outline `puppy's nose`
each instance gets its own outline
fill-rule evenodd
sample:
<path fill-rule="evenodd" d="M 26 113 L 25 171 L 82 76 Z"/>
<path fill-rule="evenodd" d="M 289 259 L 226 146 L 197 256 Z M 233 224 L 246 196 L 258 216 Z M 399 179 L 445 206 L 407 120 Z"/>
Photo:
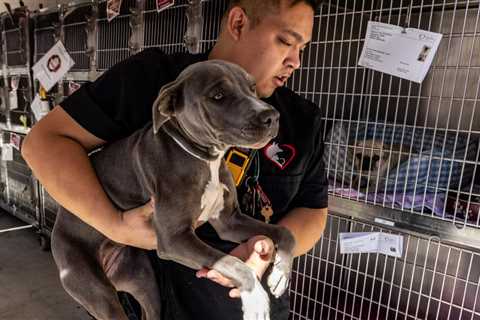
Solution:
<path fill-rule="evenodd" d="M 266 128 L 270 128 L 279 121 L 279 113 L 275 110 L 265 110 L 260 113 L 258 117 L 260 124 L 266 127 Z"/>

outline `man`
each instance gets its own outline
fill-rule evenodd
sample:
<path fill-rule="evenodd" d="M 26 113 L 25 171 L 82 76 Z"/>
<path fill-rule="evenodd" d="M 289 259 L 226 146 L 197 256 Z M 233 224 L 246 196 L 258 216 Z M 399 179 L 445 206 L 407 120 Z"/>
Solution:
<path fill-rule="evenodd" d="M 187 65 L 207 59 L 223 59 L 240 65 L 256 79 L 257 94 L 278 109 L 281 114 L 279 135 L 262 151 L 258 152 L 246 183 L 239 189 L 239 199 L 251 208 L 246 213 L 263 220 L 261 211 L 270 200 L 274 213 L 270 220 L 288 228 L 296 239 L 295 256 L 307 253 L 319 239 L 324 229 L 327 215 L 327 183 L 322 161 L 323 148 L 320 115 L 316 106 L 283 87 L 288 78 L 300 65 L 300 54 L 311 39 L 315 1 L 297 0 L 234 0 L 222 20 L 222 30 L 217 42 L 209 54 L 192 55 L 186 54 L 166 55 L 157 49 L 149 49 L 118 64 L 93 83 L 85 85 L 53 110 L 34 127 L 23 143 L 22 154 L 39 180 L 53 197 L 67 209 L 114 241 L 146 249 L 155 249 L 156 241 L 150 222 L 152 208 L 150 204 L 120 214 L 105 195 L 90 164 L 87 153 L 104 144 L 126 136 L 151 121 L 151 106 L 161 86 L 173 80 Z M 240 300 L 227 297 L 239 297 L 238 292 L 227 279 L 215 272 L 204 269 L 196 272 L 175 263 L 161 260 L 151 255 L 161 291 L 164 319 L 242 319 Z M 211 227 L 207 223 L 197 230 L 198 235 L 213 246 L 244 259 L 261 277 L 268 266 L 273 252 L 272 242 L 260 235 L 238 246 L 221 241 Z M 288 319 L 288 294 L 279 299 L 272 298 L 272 319 Z M 265 195 L 267 200 L 263 201 L 259 194 Z"/>

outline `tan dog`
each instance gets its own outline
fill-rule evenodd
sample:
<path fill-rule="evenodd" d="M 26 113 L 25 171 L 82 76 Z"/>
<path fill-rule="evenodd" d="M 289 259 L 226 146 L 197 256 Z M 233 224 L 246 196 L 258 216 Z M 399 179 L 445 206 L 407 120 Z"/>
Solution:
<path fill-rule="evenodd" d="M 391 173 L 398 165 L 400 163 L 408 159 L 409 149 L 408 147 L 396 144 L 388 145 L 374 139 L 369 139 L 356 144 L 354 149 L 355 169 L 359 173 L 353 181 L 353 187 L 362 192 L 370 191 L 371 192 L 376 190 L 377 186 L 386 184 L 387 175 Z"/>

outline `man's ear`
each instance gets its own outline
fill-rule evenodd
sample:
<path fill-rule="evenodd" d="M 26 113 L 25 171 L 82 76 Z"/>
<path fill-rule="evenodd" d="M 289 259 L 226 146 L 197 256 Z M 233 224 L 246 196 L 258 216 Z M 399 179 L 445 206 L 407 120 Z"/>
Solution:
<path fill-rule="evenodd" d="M 154 134 L 156 134 L 162 125 L 177 113 L 183 109 L 183 104 L 184 102 L 182 97 L 183 93 L 183 87 L 184 79 L 178 78 L 176 80 L 167 84 L 161 88 L 159 95 L 155 101 L 153 105 L 152 111 L 153 115 L 153 126 Z"/>
<path fill-rule="evenodd" d="M 239 40 L 241 36 L 249 22 L 249 19 L 244 10 L 244 9 L 238 6 L 234 6 L 228 14 L 226 24 L 226 31 L 235 41 Z"/>

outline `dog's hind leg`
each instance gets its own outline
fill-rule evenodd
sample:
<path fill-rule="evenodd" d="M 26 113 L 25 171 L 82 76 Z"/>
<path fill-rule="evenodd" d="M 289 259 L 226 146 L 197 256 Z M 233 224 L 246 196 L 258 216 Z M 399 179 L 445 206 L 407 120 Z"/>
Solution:
<path fill-rule="evenodd" d="M 68 266 L 59 266 L 60 270 L 60 280 L 65 290 L 93 316 L 98 320 L 128 320 L 118 298 L 116 291 L 99 266 L 95 267 L 97 262 L 87 256 L 72 263 L 68 263 Z"/>
<path fill-rule="evenodd" d="M 107 271 L 108 277 L 117 290 L 127 292 L 133 296 L 138 301 L 142 308 L 142 320 L 157 320 L 161 319 L 161 305 L 160 294 L 151 262 L 146 251 L 127 246 L 122 249 L 122 253 L 116 262 L 116 267 Z"/>

